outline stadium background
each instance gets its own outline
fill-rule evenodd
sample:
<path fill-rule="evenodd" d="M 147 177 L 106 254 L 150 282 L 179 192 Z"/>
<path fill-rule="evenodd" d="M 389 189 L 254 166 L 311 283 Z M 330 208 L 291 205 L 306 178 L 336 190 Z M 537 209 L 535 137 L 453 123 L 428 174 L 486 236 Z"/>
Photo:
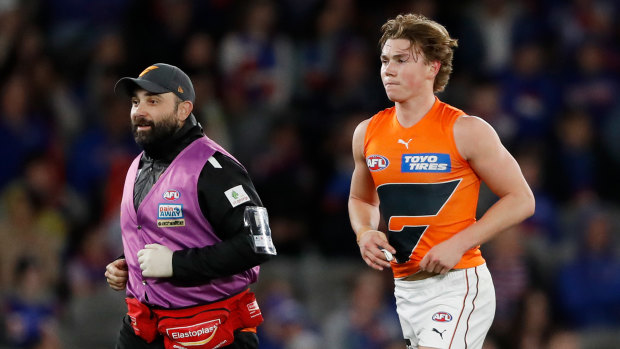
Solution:
<path fill-rule="evenodd" d="M 490 122 L 519 162 L 537 197 L 536 215 L 483 246 L 496 286 L 499 308 L 485 348 L 619 348 L 620 344 L 620 184 L 620 79 L 620 4 L 610 0 L 357 1 L 351 0 L 282 0 L 278 1 L 186 0 L 0 0 L 0 249 L 0 344 L 2 348 L 112 348 L 123 311 L 123 295 L 108 289 L 103 276 L 105 265 L 122 252 L 117 212 L 128 162 L 138 153 L 129 130 L 129 102 L 113 97 L 113 84 L 120 76 L 135 76 L 146 66 L 160 61 L 178 65 L 192 76 L 197 94 L 195 113 L 210 136 L 224 145 L 246 165 L 269 212 L 279 258 L 264 266 L 257 291 L 267 322 L 260 328 L 261 349 L 357 348 L 404 348 L 393 306 L 391 274 L 370 271 L 361 260 L 348 221 L 346 207 L 352 163 L 349 144 L 356 123 L 389 106 L 380 82 L 377 41 L 381 24 L 392 15 L 413 10 L 441 22 L 459 42 L 452 79 L 440 98 Z M 496 198 L 483 189 L 479 209 L 487 208 Z"/>

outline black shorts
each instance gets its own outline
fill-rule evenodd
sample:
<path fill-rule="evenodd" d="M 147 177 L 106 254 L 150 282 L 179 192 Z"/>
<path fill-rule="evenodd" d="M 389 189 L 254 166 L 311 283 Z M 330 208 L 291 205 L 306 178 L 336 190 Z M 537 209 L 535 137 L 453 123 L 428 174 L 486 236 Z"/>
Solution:
<path fill-rule="evenodd" d="M 141 338 L 134 333 L 129 317 L 126 314 L 123 319 L 122 324 L 115 348 L 118 349 L 164 349 L 164 341 L 162 336 L 158 336 L 153 342 L 147 343 Z M 229 349 L 258 349 L 258 338 L 256 334 L 251 332 L 247 332 L 235 331 L 233 344 L 223 347 Z"/>

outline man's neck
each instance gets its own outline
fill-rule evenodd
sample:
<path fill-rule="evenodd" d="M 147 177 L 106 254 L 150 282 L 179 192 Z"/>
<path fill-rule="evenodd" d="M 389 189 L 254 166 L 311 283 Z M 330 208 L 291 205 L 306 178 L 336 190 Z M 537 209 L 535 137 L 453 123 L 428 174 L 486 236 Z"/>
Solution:
<path fill-rule="evenodd" d="M 419 122 L 430 110 L 434 104 L 436 99 L 434 93 L 414 97 L 404 102 L 396 102 L 395 105 L 397 118 L 402 127 L 408 128 Z"/>

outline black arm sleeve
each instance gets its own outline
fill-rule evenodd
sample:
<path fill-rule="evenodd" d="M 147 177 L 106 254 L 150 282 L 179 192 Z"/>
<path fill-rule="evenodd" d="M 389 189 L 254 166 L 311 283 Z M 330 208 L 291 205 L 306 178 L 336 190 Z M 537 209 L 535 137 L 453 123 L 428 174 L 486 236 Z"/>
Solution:
<path fill-rule="evenodd" d="M 254 253 L 250 232 L 244 225 L 243 217 L 245 206 L 262 206 L 261 201 L 246 170 L 233 160 L 227 156 L 218 152 L 213 156 L 221 168 L 215 166 L 211 162 L 206 163 L 199 177 L 198 184 L 198 200 L 203 214 L 213 227 L 216 234 L 223 240 L 215 245 L 174 251 L 173 256 L 173 279 L 180 282 L 197 283 L 204 283 L 216 278 L 233 275 L 258 265 L 270 259 L 271 255 Z M 248 196 L 248 200 L 234 207 L 225 195 L 225 191 L 240 185 Z"/>

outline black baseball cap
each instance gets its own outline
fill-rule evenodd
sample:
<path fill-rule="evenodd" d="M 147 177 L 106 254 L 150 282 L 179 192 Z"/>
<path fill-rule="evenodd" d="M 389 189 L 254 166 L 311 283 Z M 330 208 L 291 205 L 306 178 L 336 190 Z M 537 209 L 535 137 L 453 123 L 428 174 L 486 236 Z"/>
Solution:
<path fill-rule="evenodd" d="M 115 85 L 114 90 L 117 95 L 122 94 L 132 96 L 134 91 L 139 87 L 149 92 L 157 94 L 171 92 L 177 95 L 181 100 L 195 102 L 195 92 L 190 78 L 182 70 L 175 66 L 163 63 L 158 63 L 148 67 L 141 72 L 137 78 L 125 77 L 121 78 Z"/>

